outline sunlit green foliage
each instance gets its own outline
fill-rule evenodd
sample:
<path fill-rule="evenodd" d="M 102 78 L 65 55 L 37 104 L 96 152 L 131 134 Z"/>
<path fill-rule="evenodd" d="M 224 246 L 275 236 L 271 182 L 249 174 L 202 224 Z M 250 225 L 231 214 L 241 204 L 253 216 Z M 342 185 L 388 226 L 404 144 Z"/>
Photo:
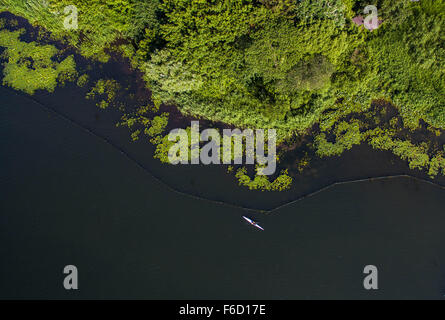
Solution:
<path fill-rule="evenodd" d="M 80 76 L 79 77 L 77 81 L 77 85 L 80 87 L 83 87 L 87 85 L 89 81 L 89 77 L 88 74 L 84 74 Z"/>
<path fill-rule="evenodd" d="M 361 14 L 368 2 L 364 0 L 216 0 L 212 1 L 194 0 L 49 0 L 47 8 L 42 0 L 0 0 L 0 11 L 8 10 L 46 28 L 51 36 L 75 46 L 82 55 L 105 61 L 110 57 L 108 52 L 114 50 L 130 58 L 132 65 L 142 70 L 157 109 L 163 101 L 174 103 L 185 114 L 230 124 L 242 128 L 276 128 L 279 141 L 307 133 L 317 123 L 320 130 L 313 141 L 317 156 L 335 156 L 365 141 L 377 149 L 389 150 L 408 162 L 411 168 L 427 169 L 431 177 L 444 171 L 443 150 L 438 150 L 427 141 L 419 142 L 409 137 L 405 128 L 413 132 L 419 129 L 423 119 L 428 123 L 430 132 L 440 136 L 439 128 L 445 129 L 445 50 L 444 46 L 445 0 L 378 0 L 374 2 L 384 23 L 372 32 L 351 22 L 354 16 Z M 54 90 L 58 81 L 73 80 L 75 64 L 72 57 L 54 63 L 55 47 L 21 42 L 17 32 L 1 36 L 9 61 L 5 66 L 4 83 L 31 93 L 38 89 Z M 155 156 L 165 161 L 169 142 L 161 136 L 167 125 L 167 116 L 149 114 L 140 109 L 136 112 L 127 112 L 120 123 L 130 128 L 134 141 L 143 133 L 159 146 Z M 98 95 L 106 98 L 97 103 L 104 109 L 115 99 L 119 86 L 109 80 L 99 80 L 89 94 L 89 98 Z M 400 115 L 385 122 L 375 113 L 369 112 L 371 100 L 384 99 L 396 105 Z M 63 7 L 74 4 L 79 10 L 79 30 L 64 30 Z M 243 185 L 270 188 L 263 177 L 250 179 L 244 172 L 238 176 Z M 20 53 L 11 52 L 11 45 L 21 48 Z M 83 75 L 78 81 L 79 85 L 87 84 Z"/>
<path fill-rule="evenodd" d="M 294 1 L 284 0 L 217 0 L 211 2 L 176 0 L 115 0 L 106 2 L 97 0 L 49 0 L 46 8 L 43 0 L 2 0 L 0 10 L 9 10 L 45 27 L 59 39 L 66 39 L 86 56 L 108 60 L 107 50 L 114 49 L 125 54 L 146 73 L 146 79 L 154 93 L 155 100 L 172 101 L 178 103 L 182 112 L 245 127 L 278 128 L 280 139 L 294 131 L 302 131 L 319 121 L 323 111 L 332 107 L 339 98 L 352 98 L 367 106 L 372 99 L 384 97 L 400 106 L 406 124 L 414 128 L 421 117 L 437 127 L 444 127 L 444 60 L 443 35 L 445 0 L 424 0 L 417 2 L 401 0 L 381 0 L 376 3 L 384 23 L 372 33 L 351 23 L 351 18 L 362 13 L 367 1 L 351 0 Z M 64 30 L 63 7 L 74 4 L 79 10 L 79 30 Z"/>
<path fill-rule="evenodd" d="M 387 110 L 383 107 L 378 114 L 378 109 L 352 114 L 352 118 L 348 122 L 344 121 L 340 118 L 331 126 L 325 126 L 320 133 L 315 136 L 314 143 L 315 153 L 321 157 L 340 155 L 345 151 L 364 141 L 374 148 L 380 150 L 388 150 L 407 162 L 411 169 L 425 170 L 432 178 L 439 174 L 445 174 L 445 160 L 443 147 L 438 143 L 433 141 L 435 137 L 440 137 L 441 132 L 437 130 L 427 130 L 423 129 L 409 130 L 398 124 L 402 121 L 402 115 L 396 114 L 390 118 L 385 119 Z M 424 136 L 428 131 L 431 138 L 418 142 L 413 142 L 410 137 L 411 134 L 419 134 L 420 131 Z M 361 117 L 364 121 L 353 118 L 355 117 Z M 330 137 L 329 142 L 327 137 Z"/>
<path fill-rule="evenodd" d="M 242 127 L 276 127 L 281 138 L 293 131 L 302 131 L 320 120 L 324 111 L 333 108 L 337 99 L 345 99 L 351 102 L 342 106 L 359 105 L 365 110 L 373 99 L 384 97 L 397 103 L 400 107 L 406 124 L 415 127 L 420 117 L 439 127 L 444 103 L 444 55 L 440 30 L 444 24 L 443 16 L 444 2 L 427 0 L 416 3 L 405 1 L 380 1 L 377 5 L 385 22 L 378 30 L 372 33 L 362 27 L 355 26 L 350 19 L 357 14 L 363 14 L 364 3 L 357 1 L 274 1 L 232 1 L 203 3 L 192 1 L 166 1 L 162 7 L 168 19 L 161 27 L 167 47 L 151 56 L 152 61 L 145 65 L 148 83 L 160 99 L 177 102 L 183 112 L 229 123 Z M 420 45 L 415 41 L 422 38 Z"/>
<path fill-rule="evenodd" d="M 154 144 L 158 144 L 162 142 L 162 134 L 167 126 L 169 117 L 169 113 L 165 112 L 159 115 L 155 115 L 158 110 L 148 105 L 144 105 L 135 109 L 133 112 L 126 111 L 122 116 L 120 122 L 115 126 L 119 127 L 124 126 L 131 130 L 132 141 L 138 140 L 141 133 L 143 133 L 149 137 L 150 141 Z"/>
<path fill-rule="evenodd" d="M 301 132 L 320 120 L 324 111 L 332 108 L 338 99 L 352 99 L 366 107 L 372 99 L 384 97 L 400 106 L 406 124 L 414 128 L 421 117 L 436 126 L 444 127 L 444 62 L 443 33 L 445 0 L 425 0 L 417 2 L 401 0 L 381 0 L 376 3 L 384 22 L 377 31 L 371 32 L 352 23 L 351 18 L 362 13 L 367 1 L 349 0 L 296 1 L 284 0 L 218 0 L 210 2 L 177 0 L 128 0 L 98 1 L 74 0 L 50 1 L 46 8 L 41 0 L 3 0 L 3 10 L 9 10 L 45 27 L 60 39 L 65 38 L 86 56 L 107 60 L 106 50 L 114 49 L 125 54 L 146 73 L 146 80 L 153 91 L 155 101 L 169 101 L 177 103 L 182 112 L 245 127 L 277 128 L 280 139 L 295 132 Z M 75 5 L 79 11 L 79 30 L 64 30 L 62 9 L 67 5 Z"/>
<path fill-rule="evenodd" d="M 28 43 L 20 40 L 20 36 L 25 31 L 21 30 L 11 32 L 4 29 L 0 31 L 0 47 L 6 48 L 2 55 L 6 60 L 4 64 L 4 73 L 3 84 L 7 85 L 30 94 L 32 94 L 37 90 L 42 89 L 50 91 L 54 91 L 58 83 L 62 84 L 66 81 L 73 81 L 76 76 L 76 65 L 72 55 L 57 63 L 56 55 L 59 51 L 55 46 L 49 45 L 40 45 L 34 42 Z"/>
<path fill-rule="evenodd" d="M 105 1 L 99 0 L 0 0 L 0 11 L 8 11 L 26 18 L 33 24 L 39 25 L 50 31 L 53 37 L 60 40 L 65 39 L 72 45 L 78 48 L 84 56 L 104 61 L 109 60 L 109 55 L 106 51 L 110 49 L 116 49 L 115 43 L 121 39 L 135 40 L 143 36 L 145 30 L 155 29 L 159 23 L 156 19 L 157 0 L 144 1 L 122 0 L 109 0 Z M 64 25 L 65 16 L 64 8 L 71 5 L 77 6 L 78 14 L 78 30 L 65 30 Z M 127 54 L 134 55 L 134 47 Z M 128 46 L 121 50 L 129 50 Z"/>
<path fill-rule="evenodd" d="M 278 177 L 271 181 L 270 181 L 268 177 L 264 175 L 256 175 L 252 180 L 247 173 L 247 169 L 243 167 L 243 168 L 238 169 L 235 175 L 240 185 L 247 187 L 251 190 L 272 191 L 282 191 L 290 188 L 292 182 L 292 178 L 288 174 L 288 170 L 283 170 Z"/>
<path fill-rule="evenodd" d="M 103 99 L 98 102 L 97 106 L 103 109 L 107 108 L 115 99 L 120 87 L 119 83 L 113 79 L 101 79 L 96 82 L 94 87 L 87 93 L 86 98 L 93 99 L 100 95 Z"/>
<path fill-rule="evenodd" d="M 361 143 L 363 137 L 360 131 L 360 125 L 358 121 L 354 121 L 350 123 L 343 121 L 336 126 L 335 131 L 335 143 L 328 142 L 326 139 L 326 135 L 322 133 L 315 138 L 316 152 L 320 157 L 329 156 L 340 155 L 343 151 L 351 149 L 353 145 L 357 145 Z"/>
<path fill-rule="evenodd" d="M 154 117 L 151 122 L 151 126 L 150 127 L 145 129 L 145 133 L 150 137 L 152 142 L 155 143 L 159 142 L 161 138 L 160 136 L 164 131 L 168 123 L 169 114 L 168 113 L 164 113 L 162 114 Z"/>
<path fill-rule="evenodd" d="M 168 19 L 161 27 L 167 47 L 154 54 L 145 66 L 148 81 L 155 94 L 163 99 L 177 102 L 183 112 L 229 123 L 242 127 L 276 127 L 280 137 L 288 135 L 290 130 L 304 129 L 313 124 L 322 110 L 335 102 L 335 88 L 330 88 L 330 80 L 338 65 L 344 61 L 351 46 L 361 41 L 357 32 L 333 23 L 331 19 L 314 19 L 307 23 L 295 26 L 295 21 L 290 19 L 291 11 L 297 12 L 301 3 L 282 2 L 259 4 L 255 1 L 244 1 L 232 0 L 202 4 L 198 1 L 165 1 L 162 8 Z M 342 3 L 330 4 L 332 11 L 339 5 L 339 12 L 348 11 Z M 327 3 L 313 4 L 313 7 L 328 8 Z"/>
<path fill-rule="evenodd" d="M 77 76 L 76 65 L 73 56 L 69 56 L 58 64 L 56 67 L 56 71 L 58 72 L 58 80 L 61 85 L 64 85 L 66 81 L 72 82 L 76 80 Z"/>
<path fill-rule="evenodd" d="M 368 55 L 372 62 L 373 67 L 366 75 L 372 82 L 370 86 L 375 87 L 379 94 L 392 100 L 400 107 L 407 126 L 417 127 L 419 119 L 423 119 L 438 127 L 445 128 L 445 49 L 443 45 L 444 41 L 445 13 L 445 0 L 423 0 L 419 2 L 403 1 L 394 5 L 394 1 L 385 1 L 384 5 L 390 13 L 386 15 L 385 23 L 378 30 L 369 43 L 368 50 Z"/>
<path fill-rule="evenodd" d="M 188 137 L 187 141 L 180 140 L 179 138 L 175 141 L 169 141 L 169 135 L 165 135 L 164 137 L 160 138 L 156 147 L 154 158 L 159 159 L 162 163 L 170 164 L 169 156 L 169 152 L 172 146 L 178 143 L 184 143 L 187 150 L 188 150 L 188 154 L 176 154 L 182 157 L 183 161 L 191 158 L 191 147 L 190 149 L 191 141 L 191 131 L 190 127 L 185 129 L 187 133 Z"/>
<path fill-rule="evenodd" d="M 402 159 L 407 161 L 411 169 L 427 169 L 430 165 L 430 158 L 428 154 L 428 142 L 423 142 L 417 145 L 408 140 L 402 140 L 394 137 L 394 136 L 391 132 L 378 129 L 371 132 L 369 141 L 370 145 L 377 149 L 389 150 Z M 434 175 L 438 173 L 438 171 L 431 170 L 429 174 L 435 173 Z"/>
<path fill-rule="evenodd" d="M 434 177 L 439 174 L 444 175 L 445 175 L 445 157 L 443 152 L 441 152 L 436 155 L 430 160 L 430 165 L 428 173 L 430 177 Z"/>

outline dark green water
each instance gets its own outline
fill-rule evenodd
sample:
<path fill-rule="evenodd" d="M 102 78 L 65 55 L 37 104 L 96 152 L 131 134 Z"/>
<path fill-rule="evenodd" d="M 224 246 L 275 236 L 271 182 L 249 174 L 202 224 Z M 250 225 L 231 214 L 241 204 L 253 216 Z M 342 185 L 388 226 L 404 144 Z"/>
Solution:
<path fill-rule="evenodd" d="M 442 299 L 445 292 L 445 191 L 429 184 L 405 178 L 339 185 L 309 198 L 289 205 L 269 215 L 254 214 L 235 208 L 174 193 L 110 145 L 70 123 L 41 108 L 30 100 L 0 87 L 0 298 L 87 298 L 268 299 L 355 298 L 359 299 L 388 298 L 425 298 Z M 79 291 L 66 291 L 63 287 L 63 267 L 69 264 L 75 264 L 79 271 Z M 363 267 L 370 264 L 379 268 L 379 291 L 363 290 Z M 243 223 L 240 217 L 245 214 L 253 215 L 265 228 L 266 232 L 260 232 Z M 233 187 L 229 183 L 216 181 L 222 190 Z"/>

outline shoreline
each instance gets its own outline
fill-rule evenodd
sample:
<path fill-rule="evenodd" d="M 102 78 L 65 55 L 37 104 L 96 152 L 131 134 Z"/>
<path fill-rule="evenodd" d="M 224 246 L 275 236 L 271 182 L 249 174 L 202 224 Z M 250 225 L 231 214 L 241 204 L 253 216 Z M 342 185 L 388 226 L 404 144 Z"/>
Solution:
<path fill-rule="evenodd" d="M 318 184 L 318 189 L 299 194 L 294 199 L 277 204 L 268 208 L 258 208 L 246 206 L 238 203 L 216 199 L 206 196 L 205 193 L 194 193 L 185 191 L 172 184 L 167 182 L 157 175 L 145 165 L 139 161 L 122 147 L 115 143 L 108 137 L 99 134 L 93 130 L 79 123 L 75 120 L 55 109 L 43 103 L 34 97 L 8 87 L 2 85 L 1 88 L 6 90 L 10 93 L 25 99 L 30 100 L 35 104 L 43 111 L 49 112 L 64 121 L 68 122 L 76 127 L 108 144 L 130 161 L 152 177 L 172 192 L 201 201 L 206 201 L 229 207 L 241 209 L 255 213 L 272 214 L 280 209 L 305 199 L 309 198 L 334 187 L 347 184 L 378 181 L 389 181 L 393 179 L 411 179 L 422 183 L 426 183 L 432 185 L 441 189 L 445 189 L 445 185 L 414 175 L 405 173 L 405 174 L 384 175 L 341 181 L 335 181 L 329 184 L 323 185 Z M 268 193 L 269 195 L 292 192 L 293 187 L 288 191 L 274 192 L 262 191 L 258 191 L 264 194 Z M 244 189 L 246 193 L 259 192 L 246 189 Z M 233 178 L 233 184 L 236 184 L 236 180 Z M 339 156 L 337 160 L 341 160 L 342 156 Z M 379 151 L 374 152 L 379 153 Z"/>
<path fill-rule="evenodd" d="M 365 142 L 344 151 L 341 155 L 322 158 L 316 156 L 312 149 L 309 166 L 300 172 L 297 167 L 302 153 L 309 150 L 308 146 L 317 132 L 318 123 L 307 129 L 307 134 L 297 137 L 297 142 L 278 146 L 277 151 L 285 151 L 283 160 L 277 164 L 277 173 L 284 169 L 289 169 L 293 179 L 292 185 L 288 190 L 274 191 L 250 190 L 246 187 L 240 187 L 235 175 L 226 173 L 227 166 L 173 166 L 164 164 L 153 158 L 155 146 L 146 140 L 131 142 L 130 131 L 125 127 L 116 128 L 115 124 L 121 116 L 115 107 L 100 110 L 96 105 L 96 100 L 86 100 L 85 95 L 90 88 L 77 87 L 74 83 L 68 83 L 64 86 L 58 86 L 53 94 L 39 89 L 33 96 L 2 85 L 2 87 L 31 100 L 42 108 L 53 113 L 112 146 L 135 164 L 171 190 L 178 193 L 199 199 L 259 212 L 270 213 L 282 207 L 309 197 L 333 186 L 340 184 L 400 177 L 409 177 L 433 184 L 441 188 L 445 188 L 445 177 L 441 176 L 433 180 L 423 171 L 410 169 L 405 161 L 396 156 L 390 151 L 375 150 Z M 63 46 L 63 52 L 75 55 L 78 64 L 79 74 L 84 73 L 91 77 L 91 82 L 104 78 L 111 78 L 123 84 L 124 89 L 120 90 L 120 97 L 127 107 L 139 104 L 143 101 L 152 105 L 151 92 L 145 85 L 140 71 L 132 67 L 128 59 L 117 53 L 112 53 L 108 63 L 101 63 L 84 58 L 71 46 Z M 177 106 L 170 104 L 161 104 L 159 112 L 167 112 L 172 116 L 165 130 L 166 133 L 172 128 L 189 124 L 191 120 L 199 120 L 203 127 L 226 128 L 234 128 L 229 125 L 182 114 Z M 26 19 L 7 12 L 0 16 L 11 16 L 20 20 L 20 27 L 34 31 L 40 27 L 31 26 Z M 33 36 L 26 34 L 25 39 L 32 40 Z"/>

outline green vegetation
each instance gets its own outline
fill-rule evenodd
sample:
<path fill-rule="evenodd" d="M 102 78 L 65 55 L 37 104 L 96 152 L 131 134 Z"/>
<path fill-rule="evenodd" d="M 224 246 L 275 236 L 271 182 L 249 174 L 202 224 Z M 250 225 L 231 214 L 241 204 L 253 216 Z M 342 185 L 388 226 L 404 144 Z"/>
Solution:
<path fill-rule="evenodd" d="M 179 141 L 180 142 L 181 141 L 185 143 L 185 141 L 180 140 L 179 137 L 174 141 L 169 141 L 168 136 L 168 135 L 163 136 L 165 137 L 160 138 L 156 147 L 154 158 L 158 159 L 162 162 L 167 164 L 171 163 L 170 162 L 168 158 L 170 148 L 174 145 Z M 190 127 L 188 127 L 184 130 L 186 130 L 188 137 L 187 145 L 186 146 L 180 145 L 186 148 L 188 151 L 187 159 L 183 158 L 185 157 L 180 158 L 181 161 L 181 159 L 186 160 L 191 158 L 191 151 L 190 147 L 191 143 L 191 131 Z M 178 149 L 177 157 L 178 156 L 185 156 L 184 154 L 180 154 Z"/>
<path fill-rule="evenodd" d="M 80 76 L 77 81 L 77 85 L 80 87 L 84 87 L 88 84 L 89 80 L 89 76 L 86 74 L 84 74 Z"/>
<path fill-rule="evenodd" d="M 320 157 L 338 155 L 342 154 L 344 150 L 348 150 L 354 145 L 360 144 L 363 138 L 360 132 L 360 125 L 358 121 L 354 121 L 350 123 L 343 121 L 336 125 L 335 132 L 336 139 L 335 143 L 328 142 L 326 139 L 326 135 L 322 133 L 315 138 L 315 143 L 317 147 L 317 155 L 322 156 Z"/>
<path fill-rule="evenodd" d="M 381 110 L 375 108 L 366 112 L 349 114 L 350 120 L 347 122 L 340 118 L 329 126 L 324 126 L 322 131 L 315 136 L 314 141 L 314 145 L 315 153 L 321 157 L 325 157 L 339 155 L 362 142 L 366 142 L 375 149 L 392 151 L 396 155 L 402 159 L 407 161 L 411 169 L 425 169 L 432 178 L 439 174 L 445 174 L 444 145 L 439 143 L 440 131 L 429 128 L 406 129 L 398 124 L 403 121 L 403 117 L 396 111 L 384 106 Z M 415 143 L 411 141 L 411 137 L 421 134 L 429 133 L 422 141 Z M 389 118 L 386 113 L 391 111 L 395 114 Z M 356 119 L 361 117 L 363 121 Z M 329 136 L 331 141 L 326 138 Z"/>
<path fill-rule="evenodd" d="M 158 109 L 147 105 L 136 108 L 133 112 L 127 112 L 121 117 L 121 121 L 116 125 L 117 127 L 122 126 L 127 127 L 132 132 L 131 135 L 133 141 L 138 140 L 142 132 L 150 138 L 150 142 L 156 145 L 162 142 L 162 135 L 165 130 L 168 123 L 169 114 L 165 112 L 159 115 L 155 115 Z"/>
<path fill-rule="evenodd" d="M 251 179 L 247 172 L 247 168 L 239 168 L 235 175 L 240 185 L 247 187 L 251 190 L 272 191 L 282 191 L 290 188 L 292 182 L 292 178 L 288 174 L 288 170 L 283 170 L 278 177 L 274 181 L 270 181 L 267 176 L 263 175 L 255 175 L 254 179 Z"/>
<path fill-rule="evenodd" d="M 58 83 L 62 84 L 66 81 L 73 81 L 77 75 L 76 70 L 76 64 L 72 55 L 59 62 L 56 57 L 59 51 L 56 47 L 49 45 L 40 45 L 34 42 L 28 43 L 20 40 L 20 36 L 24 33 L 24 29 L 11 32 L 4 29 L 0 31 L 0 47 L 6 48 L 2 55 L 5 60 L 4 65 L 4 72 L 3 84 L 25 92 L 32 95 L 36 90 L 43 89 L 52 92 L 56 87 Z"/>
<path fill-rule="evenodd" d="M 198 1 L 165 1 L 161 8 L 168 20 L 160 26 L 166 45 L 151 55 L 151 60 L 145 63 L 147 81 L 159 99 L 176 101 L 184 113 L 221 121 L 241 127 L 273 127 L 279 130 L 280 137 L 284 138 L 294 132 L 302 132 L 320 120 L 322 113 L 335 105 L 337 99 L 351 99 L 367 107 L 373 99 L 384 97 L 400 105 L 407 124 L 414 126 L 421 117 L 438 127 L 445 127 L 442 117 L 445 101 L 443 60 L 445 56 L 439 31 L 444 24 L 445 1 L 426 0 L 416 3 L 408 1 L 379 1 L 378 6 L 385 22 L 378 30 L 372 33 L 351 23 L 351 18 L 363 10 L 365 3 L 361 1 L 217 1 L 204 4 Z"/>
<path fill-rule="evenodd" d="M 155 144 L 159 143 L 161 139 L 161 135 L 164 131 L 168 123 L 169 114 L 168 113 L 164 113 L 158 116 L 155 116 L 151 122 L 151 127 L 147 128 L 146 128 L 144 132 L 150 137 L 152 137 L 151 142 Z"/>
<path fill-rule="evenodd" d="M 120 89 L 120 85 L 116 80 L 110 79 L 101 79 L 96 82 L 95 86 L 91 90 L 91 91 L 87 93 L 86 98 L 91 99 L 95 99 L 98 95 L 106 97 L 96 104 L 99 108 L 104 109 L 108 107 L 116 98 L 117 93 Z"/>
<path fill-rule="evenodd" d="M 322 113 L 332 107 L 338 99 L 351 99 L 367 107 L 373 99 L 384 97 L 400 106 L 406 124 L 414 128 L 422 118 L 437 127 L 445 128 L 445 91 L 443 33 L 445 0 L 424 0 L 417 2 L 401 0 L 380 0 L 375 3 L 384 22 L 377 31 L 371 32 L 352 23 L 351 18 L 362 13 L 367 1 L 355 0 L 290 1 L 286 0 L 219 0 L 210 2 L 178 0 L 116 0 L 104 2 L 97 0 L 50 0 L 46 8 L 41 0 L 3 0 L 0 10 L 8 10 L 46 28 L 55 38 L 65 40 L 79 49 L 83 55 L 106 61 L 109 57 L 108 50 L 115 50 L 128 56 L 134 65 L 144 71 L 147 83 L 153 92 L 155 101 L 175 102 L 183 113 L 232 124 L 240 127 L 277 128 L 281 140 L 295 133 L 301 133 L 320 120 Z M 79 13 L 79 30 L 65 30 L 63 8 L 68 5 L 76 5 Z"/>
<path fill-rule="evenodd" d="M 142 71 L 145 82 L 152 92 L 155 108 L 142 107 L 126 111 L 118 125 L 128 127 L 134 141 L 143 134 L 158 147 L 154 156 L 165 162 L 169 143 L 164 135 L 169 115 L 158 112 L 162 102 L 175 104 L 184 115 L 221 122 L 241 128 L 273 128 L 277 130 L 279 143 L 283 143 L 313 132 L 313 150 L 318 157 L 337 156 L 356 145 L 365 142 L 377 149 L 389 150 L 409 163 L 412 169 L 425 169 L 432 176 L 444 173 L 444 151 L 439 139 L 445 126 L 445 50 L 444 46 L 445 0 L 375 0 L 383 24 L 372 32 L 354 24 L 352 18 L 362 14 L 368 2 L 363 0 L 216 0 L 212 1 L 192 0 L 47 0 L 47 7 L 44 0 L 0 0 L 0 11 L 9 11 L 43 27 L 39 34 L 41 40 L 51 37 L 76 48 L 83 56 L 105 62 L 114 51 L 129 58 L 133 67 Z M 8 22 L 13 32 L 2 30 L 0 34 L 0 46 L 7 48 L 3 54 L 6 59 L 3 83 L 32 94 L 37 89 L 54 90 L 57 84 L 75 80 L 76 74 L 73 56 L 58 62 L 58 51 L 54 46 L 21 41 L 17 20 Z M 121 87 L 114 79 L 103 79 L 94 83 L 87 97 L 100 99 L 97 106 L 104 109 L 115 102 Z M 241 184 L 253 189 L 277 190 L 287 188 L 292 179 L 285 172 L 272 182 L 259 176 L 251 178 L 241 169 L 235 174 Z M 75 4 L 79 13 L 78 30 L 65 30 L 63 23 L 65 18 L 64 7 Z M 397 115 L 385 116 L 386 108 L 372 109 L 371 102 L 385 100 L 397 106 Z M 299 172 L 310 165 L 307 152 L 297 165 Z M 419 140 L 412 137 L 425 129 L 432 134 Z M 86 74 L 77 79 L 78 86 L 86 86 L 89 80 Z M 0 27 L 7 23 L 0 20 Z"/>
<path fill-rule="evenodd" d="M 41 26 L 50 32 L 52 37 L 56 39 L 65 41 L 78 48 L 82 55 L 102 61 L 106 62 L 109 58 L 107 50 L 112 48 L 114 43 L 119 39 L 133 35 L 138 33 L 137 27 L 141 28 L 145 15 L 149 15 L 145 10 L 151 6 L 140 5 L 140 9 L 131 1 L 109 0 L 111 1 L 87 0 L 2 0 L 0 3 L 0 11 L 9 11 L 17 15 L 24 17 L 29 20 L 32 24 Z M 76 5 L 78 12 L 78 30 L 65 30 L 64 25 L 65 17 L 69 15 L 64 12 L 65 6 Z M 142 19 L 135 19 L 136 15 L 142 15 Z M 125 52 L 125 44 L 123 44 L 121 49 Z"/>

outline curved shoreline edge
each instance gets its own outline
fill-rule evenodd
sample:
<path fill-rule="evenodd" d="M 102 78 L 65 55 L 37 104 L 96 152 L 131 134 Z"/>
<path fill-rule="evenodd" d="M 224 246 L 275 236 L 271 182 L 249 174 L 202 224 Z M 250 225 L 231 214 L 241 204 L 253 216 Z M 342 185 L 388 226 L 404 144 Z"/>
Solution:
<path fill-rule="evenodd" d="M 147 168 L 136 159 L 110 140 L 103 136 L 98 134 L 82 125 L 69 117 L 48 106 L 45 105 L 33 97 L 8 87 L 0 85 L 0 87 L 5 89 L 11 93 L 31 101 L 39 106 L 41 109 L 51 113 L 62 120 L 66 121 L 90 135 L 95 137 L 107 144 L 120 153 L 128 160 L 137 166 L 150 176 L 169 190 L 177 194 L 185 196 L 195 200 L 204 201 L 224 206 L 256 213 L 271 214 L 283 208 L 291 205 L 300 201 L 318 194 L 336 186 L 354 183 L 388 180 L 400 178 L 408 178 L 419 182 L 426 183 L 439 188 L 445 190 L 445 186 L 417 177 L 407 174 L 380 176 L 346 181 L 334 182 L 323 187 L 313 192 L 303 195 L 296 199 L 269 209 L 256 209 L 227 202 L 208 198 L 196 195 L 178 190 L 155 175 Z"/>

